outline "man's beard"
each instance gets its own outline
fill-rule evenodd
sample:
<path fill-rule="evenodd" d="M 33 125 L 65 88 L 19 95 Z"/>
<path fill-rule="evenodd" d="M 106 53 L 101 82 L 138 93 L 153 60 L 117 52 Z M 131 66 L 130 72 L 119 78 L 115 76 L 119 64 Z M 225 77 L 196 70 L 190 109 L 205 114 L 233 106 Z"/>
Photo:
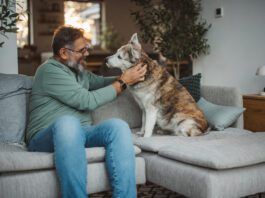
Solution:
<path fill-rule="evenodd" d="M 70 61 L 70 60 L 66 62 L 66 64 L 67 66 L 76 70 L 79 72 L 83 72 L 84 70 L 84 69 L 83 65 L 78 63 L 79 62 L 74 61 Z"/>

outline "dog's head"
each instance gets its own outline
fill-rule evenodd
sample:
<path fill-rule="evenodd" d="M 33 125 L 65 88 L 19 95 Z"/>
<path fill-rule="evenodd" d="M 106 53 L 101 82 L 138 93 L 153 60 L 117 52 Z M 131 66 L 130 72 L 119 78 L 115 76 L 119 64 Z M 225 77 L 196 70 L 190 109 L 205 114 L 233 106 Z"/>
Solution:
<path fill-rule="evenodd" d="M 119 48 L 115 54 L 106 58 L 106 65 L 111 68 L 116 67 L 114 68 L 119 68 L 123 71 L 133 66 L 138 62 L 141 57 L 141 45 L 139 42 L 137 35 L 137 33 L 136 33 L 134 34 L 133 34 L 128 44 L 124 45 L 123 46 Z"/>

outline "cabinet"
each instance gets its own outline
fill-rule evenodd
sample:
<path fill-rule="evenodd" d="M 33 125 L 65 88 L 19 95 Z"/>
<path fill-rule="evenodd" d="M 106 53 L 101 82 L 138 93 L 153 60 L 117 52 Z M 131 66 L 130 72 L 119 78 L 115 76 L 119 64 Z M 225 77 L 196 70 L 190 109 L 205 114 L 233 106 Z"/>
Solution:
<path fill-rule="evenodd" d="M 262 131 L 265 132 L 265 96 L 263 96 L 256 94 L 246 94 L 248 95 L 243 95 L 243 105 L 246 109 L 244 113 L 244 128 L 250 130 L 254 132 Z"/>
<path fill-rule="evenodd" d="M 18 60 L 18 73 L 21 74 L 27 75 L 30 76 L 34 76 L 36 71 L 40 64 L 40 56 L 37 56 L 36 54 L 36 56 L 28 58 L 19 57 Z"/>

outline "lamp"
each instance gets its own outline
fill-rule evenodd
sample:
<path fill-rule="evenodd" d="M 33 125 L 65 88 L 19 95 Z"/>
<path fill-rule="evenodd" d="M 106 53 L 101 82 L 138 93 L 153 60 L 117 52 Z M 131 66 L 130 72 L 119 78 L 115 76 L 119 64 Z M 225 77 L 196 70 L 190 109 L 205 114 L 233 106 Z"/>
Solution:
<path fill-rule="evenodd" d="M 257 69 L 256 75 L 265 76 L 265 65 L 262 66 Z M 265 96 L 265 87 L 264 89 L 261 93 L 260 91 L 260 95 Z"/>

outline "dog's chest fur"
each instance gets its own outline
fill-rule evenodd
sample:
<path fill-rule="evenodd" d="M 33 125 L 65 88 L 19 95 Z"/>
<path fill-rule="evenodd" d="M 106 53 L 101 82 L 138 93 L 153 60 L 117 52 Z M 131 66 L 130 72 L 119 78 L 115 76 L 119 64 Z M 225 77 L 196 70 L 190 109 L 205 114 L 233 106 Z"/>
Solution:
<path fill-rule="evenodd" d="M 154 69 L 155 69 L 150 61 L 142 60 L 143 63 L 147 63 L 148 64 L 147 73 L 144 81 L 142 82 L 137 83 L 137 84 L 129 87 L 130 91 L 132 92 L 135 99 L 138 103 L 142 109 L 150 108 L 155 105 L 155 96 L 157 93 L 157 85 L 159 85 L 155 82 Z"/>

